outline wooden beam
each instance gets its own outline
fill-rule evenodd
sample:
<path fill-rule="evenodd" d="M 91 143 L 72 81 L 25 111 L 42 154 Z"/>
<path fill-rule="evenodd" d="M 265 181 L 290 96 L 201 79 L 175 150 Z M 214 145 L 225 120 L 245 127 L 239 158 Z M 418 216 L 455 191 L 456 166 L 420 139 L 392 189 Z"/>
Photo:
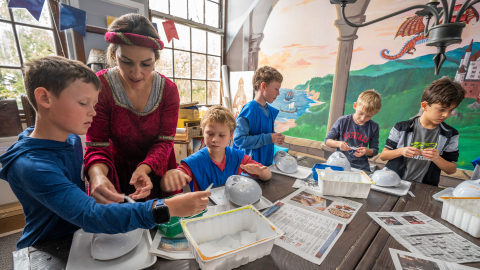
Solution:
<path fill-rule="evenodd" d="M 77 60 L 82 62 L 85 64 L 86 64 L 86 60 L 85 51 L 84 45 L 83 36 L 76 31 L 74 29 L 72 32 L 74 33 L 75 45 L 77 53 Z"/>
<path fill-rule="evenodd" d="M 87 24 L 86 31 L 88 32 L 98 34 L 105 35 L 105 34 L 107 31 L 107 29 L 99 27 L 88 25 Z"/>

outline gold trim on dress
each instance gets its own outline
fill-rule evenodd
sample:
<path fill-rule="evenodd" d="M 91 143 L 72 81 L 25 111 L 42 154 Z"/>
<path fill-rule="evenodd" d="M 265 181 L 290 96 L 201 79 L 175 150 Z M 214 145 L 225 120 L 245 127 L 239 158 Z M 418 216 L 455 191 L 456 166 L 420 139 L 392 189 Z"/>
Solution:
<path fill-rule="evenodd" d="M 115 91 L 112 84 L 108 77 L 107 73 L 104 73 L 103 75 L 109 85 L 115 104 L 116 105 L 128 110 L 129 110 L 135 114 L 141 116 L 145 116 L 150 114 L 155 111 L 158 107 L 163 97 L 164 88 L 165 84 L 165 78 L 161 76 L 161 84 L 160 89 L 159 96 L 157 101 L 150 111 L 144 112 L 139 112 L 129 106 L 126 105 L 120 102 L 119 101 L 115 93 Z"/>
<path fill-rule="evenodd" d="M 110 142 L 86 142 L 86 146 L 89 147 L 110 147 Z"/>
<path fill-rule="evenodd" d="M 174 140 L 174 137 L 168 136 L 158 136 L 157 139 L 164 140 Z"/>

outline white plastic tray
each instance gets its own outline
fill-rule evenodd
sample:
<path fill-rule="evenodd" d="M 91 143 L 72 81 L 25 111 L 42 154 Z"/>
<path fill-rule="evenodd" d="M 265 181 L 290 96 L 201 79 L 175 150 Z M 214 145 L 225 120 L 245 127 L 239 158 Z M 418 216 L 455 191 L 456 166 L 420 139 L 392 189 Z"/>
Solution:
<path fill-rule="evenodd" d="M 309 177 L 310 174 L 312 174 L 312 169 L 310 168 L 305 167 L 301 166 L 298 166 L 298 169 L 296 173 L 291 173 L 293 174 L 286 173 L 278 169 L 275 164 L 273 164 L 268 167 L 271 171 L 273 173 L 281 174 L 284 175 L 299 179 L 304 179 L 308 177 Z"/>
<path fill-rule="evenodd" d="M 364 172 L 346 172 L 342 171 L 337 173 L 348 174 L 357 174 L 361 178 L 361 182 L 332 181 L 322 179 L 321 172 L 325 170 L 320 169 L 316 169 L 318 176 L 319 176 L 318 185 L 322 190 L 323 195 L 328 195 L 344 197 L 363 198 L 367 198 L 372 185 L 374 184 L 370 177 Z"/>
<path fill-rule="evenodd" d="M 248 263 L 265 256 L 269 255 L 277 238 L 281 237 L 284 233 L 280 230 L 257 210 L 252 205 L 242 207 L 213 215 L 189 220 L 184 220 L 181 222 L 185 235 L 189 241 L 189 245 L 201 269 L 206 270 L 214 270 L 232 269 Z M 226 235 L 234 235 L 239 232 L 246 230 L 257 234 L 257 241 L 253 243 L 216 256 L 207 257 L 201 253 L 198 246 L 199 244 L 217 239 Z"/>
<path fill-rule="evenodd" d="M 453 192 L 454 188 L 450 187 L 449 187 L 431 196 L 435 199 L 435 200 L 440 202 L 444 202 L 444 199 L 440 198 L 443 197 L 454 197 L 453 194 Z"/>
<path fill-rule="evenodd" d="M 403 196 L 407 194 L 410 188 L 411 184 L 411 182 L 410 181 L 402 180 L 399 186 L 395 187 L 383 187 L 375 185 L 372 185 L 371 188 L 373 190 L 382 192 L 399 196 Z"/>
<path fill-rule="evenodd" d="M 476 238 L 480 238 L 480 198 L 476 199 L 449 198 L 444 200 L 441 217 L 445 220 L 466 232 Z"/>
<path fill-rule="evenodd" d="M 91 255 L 91 244 L 94 233 L 86 233 L 83 229 L 79 229 L 74 235 L 69 255 L 66 269 L 69 270 L 86 269 L 90 270 L 105 269 L 110 269 L 114 270 L 123 269 L 144 269 L 150 267 L 157 261 L 157 257 L 149 253 L 149 249 L 152 243 L 152 239 L 148 230 L 144 230 L 142 238 L 137 246 L 130 252 L 116 259 L 105 261 L 94 260 Z"/>

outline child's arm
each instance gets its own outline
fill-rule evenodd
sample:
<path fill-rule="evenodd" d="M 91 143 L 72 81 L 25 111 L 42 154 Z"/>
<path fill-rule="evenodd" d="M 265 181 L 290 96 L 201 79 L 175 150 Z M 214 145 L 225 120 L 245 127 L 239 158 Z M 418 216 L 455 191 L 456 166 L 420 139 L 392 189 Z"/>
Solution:
<path fill-rule="evenodd" d="M 243 149 L 256 149 L 261 147 L 265 145 L 273 143 L 272 134 L 268 134 L 250 135 L 249 123 L 247 119 L 239 116 L 236 120 L 237 124 L 234 134 L 233 139 L 236 146 Z M 276 134 L 278 133 L 273 133 Z"/>
<path fill-rule="evenodd" d="M 334 139 L 328 139 L 325 144 L 328 146 L 335 148 L 339 148 L 342 151 L 347 151 L 351 150 L 351 149 L 346 142 L 333 140 Z"/>
<path fill-rule="evenodd" d="M 326 145 L 334 148 L 338 148 L 342 151 L 347 151 L 351 150 L 351 149 L 346 142 L 337 140 L 340 138 L 340 128 L 341 122 L 339 118 L 334 124 L 331 129 L 328 133 L 326 137 L 325 143 Z"/>
<path fill-rule="evenodd" d="M 369 147 L 361 147 L 353 154 L 357 157 L 364 156 L 362 155 L 367 155 L 367 157 L 372 157 L 378 154 L 379 136 L 379 127 L 376 123 L 373 127 L 373 133 L 368 142 Z"/>
<path fill-rule="evenodd" d="M 193 174 L 188 166 L 183 161 L 177 169 L 173 169 L 166 172 L 161 181 L 160 185 L 162 190 L 169 192 L 180 190 L 185 186 L 192 180 Z"/>
<path fill-rule="evenodd" d="M 388 137 L 386 141 L 385 147 L 380 155 L 380 159 L 386 161 L 394 159 L 398 157 L 403 156 L 409 158 L 422 154 L 419 149 L 412 147 L 407 147 L 397 148 L 399 141 L 403 139 L 403 136 L 400 136 L 399 127 L 397 128 L 398 122 L 391 130 Z"/>
<path fill-rule="evenodd" d="M 456 172 L 457 168 L 457 164 L 446 160 L 439 155 L 439 151 L 436 149 L 425 149 L 422 154 L 423 156 L 424 157 L 435 163 L 441 170 L 448 174 L 452 174 Z"/>
<path fill-rule="evenodd" d="M 245 173 L 247 173 L 253 177 L 257 177 L 262 180 L 265 181 L 269 180 L 271 178 L 272 174 L 268 167 L 262 165 L 262 164 L 255 161 L 249 156 L 247 155 L 246 154 L 242 160 L 239 170 L 237 173 L 239 174 L 241 173 L 240 169 Z"/>

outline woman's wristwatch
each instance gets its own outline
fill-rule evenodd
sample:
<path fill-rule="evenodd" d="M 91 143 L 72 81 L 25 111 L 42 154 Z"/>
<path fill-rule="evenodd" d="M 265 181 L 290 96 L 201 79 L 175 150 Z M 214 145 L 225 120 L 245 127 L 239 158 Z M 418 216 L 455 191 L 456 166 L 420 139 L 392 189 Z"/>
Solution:
<path fill-rule="evenodd" d="M 170 214 L 168 206 L 164 204 L 164 199 L 160 199 L 155 202 L 154 201 L 155 205 L 152 210 L 155 223 L 159 224 L 166 223 L 170 221 Z"/>

